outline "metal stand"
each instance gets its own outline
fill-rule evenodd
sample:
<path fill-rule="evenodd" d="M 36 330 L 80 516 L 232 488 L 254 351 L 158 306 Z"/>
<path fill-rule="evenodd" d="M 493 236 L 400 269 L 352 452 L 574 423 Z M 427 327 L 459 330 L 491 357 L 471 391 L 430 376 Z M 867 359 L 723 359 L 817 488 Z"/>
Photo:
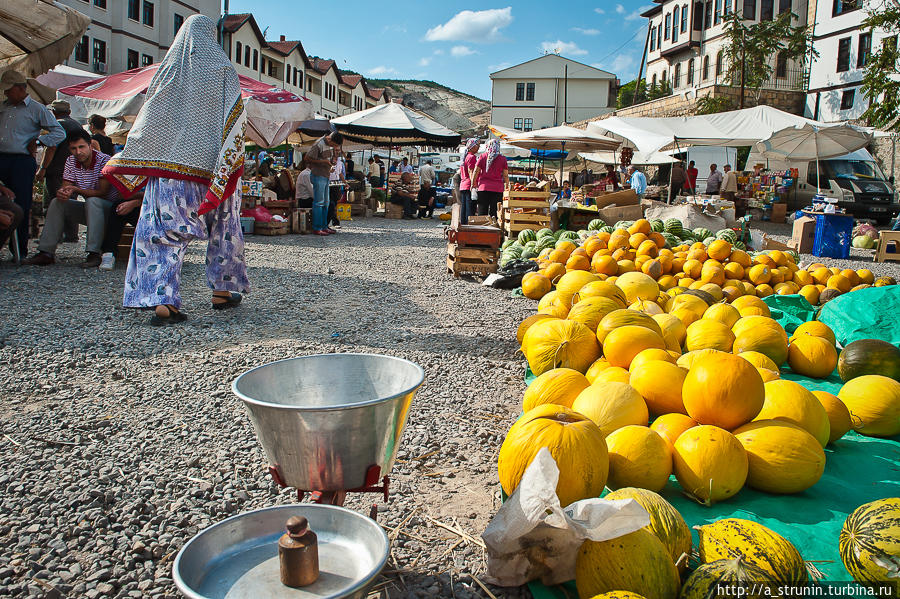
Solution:
<path fill-rule="evenodd" d="M 371 465 L 367 471 L 364 486 L 353 489 L 334 491 L 314 491 L 297 489 L 298 502 L 302 502 L 308 492 L 311 503 L 343 506 L 348 493 L 382 493 L 386 503 L 389 495 L 389 476 L 381 477 L 381 468 L 376 465 Z M 281 477 L 277 466 L 268 466 L 268 472 L 279 487 L 284 488 L 289 487 Z M 377 505 L 373 505 L 369 515 L 375 521 L 377 513 Z"/>

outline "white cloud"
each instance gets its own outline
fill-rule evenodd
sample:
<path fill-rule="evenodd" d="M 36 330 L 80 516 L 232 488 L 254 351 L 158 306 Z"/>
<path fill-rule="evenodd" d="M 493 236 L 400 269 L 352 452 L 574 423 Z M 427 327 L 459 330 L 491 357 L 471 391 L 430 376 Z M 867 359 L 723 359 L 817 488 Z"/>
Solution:
<path fill-rule="evenodd" d="M 370 76 L 397 74 L 396 69 L 384 66 L 385 65 L 380 65 L 367 71 Z"/>
<path fill-rule="evenodd" d="M 635 73 L 637 65 L 637 57 L 632 54 L 623 53 L 617 55 L 610 61 L 602 63 L 594 63 L 590 66 L 608 71 L 618 76 L 624 80 L 630 80 L 632 74 Z"/>
<path fill-rule="evenodd" d="M 606 11 L 604 9 L 598 7 L 593 10 L 598 14 L 602 15 L 606 14 Z"/>
<path fill-rule="evenodd" d="M 503 39 L 500 30 L 512 23 L 511 6 L 500 9 L 492 9 L 480 11 L 465 10 L 458 13 L 445 23 L 428 30 L 425 36 L 426 41 L 466 41 L 478 43 L 495 42 Z"/>
<path fill-rule="evenodd" d="M 444 50 L 440 49 L 438 49 L 434 51 L 434 55 L 444 55 Z"/>
<path fill-rule="evenodd" d="M 573 27 L 572 30 L 580 33 L 584 35 L 594 36 L 600 34 L 601 32 L 600 30 L 592 28 L 587 28 Z"/>
<path fill-rule="evenodd" d="M 418 65 L 424 67 L 428 66 L 431 62 L 431 58 L 427 57 L 424 57 L 420 59 Z"/>
<path fill-rule="evenodd" d="M 487 66 L 490 72 L 496 72 L 514 66 L 509 62 L 502 62 L 500 63 Z"/>
<path fill-rule="evenodd" d="M 547 52 L 558 53 L 564 55 L 576 56 L 581 55 L 587 55 L 588 51 L 579 48 L 577 44 L 573 42 L 565 42 L 561 40 L 554 41 L 546 41 L 541 44 L 542 51 Z"/>
<path fill-rule="evenodd" d="M 450 54 L 455 57 L 463 57 L 471 55 L 477 53 L 467 46 L 462 45 L 458 45 L 451 48 Z"/>
<path fill-rule="evenodd" d="M 625 7 L 621 4 L 617 4 L 615 8 L 616 13 L 621 14 L 625 14 L 626 11 Z"/>
<path fill-rule="evenodd" d="M 632 21 L 644 18 L 641 14 L 654 7 L 651 5 L 645 5 L 639 7 L 635 10 L 627 14 L 623 19 L 627 21 Z M 622 5 L 617 5 L 617 11 L 620 14 L 625 14 L 626 11 Z M 619 11 L 620 7 L 623 10 Z"/>

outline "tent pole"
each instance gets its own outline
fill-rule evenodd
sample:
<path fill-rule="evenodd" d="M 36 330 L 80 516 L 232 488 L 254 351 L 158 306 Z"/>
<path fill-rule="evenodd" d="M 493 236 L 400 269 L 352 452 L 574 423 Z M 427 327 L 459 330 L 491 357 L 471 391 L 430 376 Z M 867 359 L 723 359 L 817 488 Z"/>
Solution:
<path fill-rule="evenodd" d="M 560 163 L 559 184 L 559 188 L 562 189 L 563 175 L 563 169 L 564 163 L 563 156 L 565 152 L 565 142 L 562 142 L 561 145 Z"/>

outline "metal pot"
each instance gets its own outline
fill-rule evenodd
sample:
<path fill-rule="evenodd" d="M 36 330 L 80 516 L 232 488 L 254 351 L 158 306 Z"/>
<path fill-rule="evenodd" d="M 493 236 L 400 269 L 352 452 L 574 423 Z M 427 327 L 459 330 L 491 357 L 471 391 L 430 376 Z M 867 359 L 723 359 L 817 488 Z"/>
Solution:
<path fill-rule="evenodd" d="M 328 354 L 302 357 L 269 363 L 242 374 L 232 384 L 233 391 L 244 403 L 269 462 L 285 485 L 302 490 L 335 491 L 358 489 L 372 484 L 391 470 L 413 398 L 424 379 L 424 369 L 413 363 L 399 358 L 370 354 Z M 379 467 L 375 481 L 367 480 L 375 470 L 373 466 Z"/>

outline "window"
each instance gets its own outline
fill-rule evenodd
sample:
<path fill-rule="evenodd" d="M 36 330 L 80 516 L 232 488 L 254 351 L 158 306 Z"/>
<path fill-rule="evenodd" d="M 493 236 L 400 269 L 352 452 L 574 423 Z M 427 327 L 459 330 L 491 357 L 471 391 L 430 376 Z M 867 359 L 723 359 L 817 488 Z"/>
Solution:
<path fill-rule="evenodd" d="M 849 70 L 850 62 L 851 38 L 843 38 L 839 40 L 837 60 L 837 66 L 836 68 L 837 72 L 845 72 Z"/>
<path fill-rule="evenodd" d="M 716 59 L 715 74 L 717 78 L 722 75 L 724 71 L 724 62 L 723 64 L 724 58 L 723 51 L 720 50 L 717 54 Z"/>
<path fill-rule="evenodd" d="M 779 15 L 792 11 L 792 0 L 780 0 L 779 5 Z"/>
<path fill-rule="evenodd" d="M 533 130 L 533 119 L 531 118 L 526 118 L 525 117 L 524 122 L 523 130 L 527 132 Z"/>
<path fill-rule="evenodd" d="M 859 9 L 861 4 L 861 0 L 833 0 L 833 16 L 841 15 Z"/>
<path fill-rule="evenodd" d="M 872 48 L 872 40 L 871 33 L 864 33 L 859 36 L 857 63 L 857 68 L 864 68 L 868 63 Z"/>
<path fill-rule="evenodd" d="M 723 10 L 723 19 L 730 15 L 732 11 L 732 0 L 725 0 L 725 2 Z"/>
<path fill-rule="evenodd" d="M 515 118 L 514 119 L 513 127 L 516 131 L 517 130 L 521 131 L 523 127 L 523 118 L 517 118 L 519 117 Z"/>
<path fill-rule="evenodd" d="M 270 77 L 277 78 L 278 76 L 277 72 L 277 68 L 274 62 L 270 58 L 268 61 L 268 74 Z"/>
<path fill-rule="evenodd" d="M 680 78 L 681 80 L 681 64 L 676 64 L 674 69 L 673 82 L 673 89 L 680 87 L 681 83 Z"/>
<path fill-rule="evenodd" d="M 100 63 L 106 63 L 106 42 L 98 39 L 94 39 L 93 46 L 93 60 L 95 64 Z"/>
<path fill-rule="evenodd" d="M 710 63 L 709 56 L 705 56 L 703 59 L 702 72 L 702 80 L 707 80 L 709 77 L 709 73 Z"/>
<path fill-rule="evenodd" d="M 652 77 L 652 81 L 651 88 L 656 88 L 657 86 L 657 76 L 655 73 Z"/>
<path fill-rule="evenodd" d="M 776 62 L 776 67 L 775 74 L 776 78 L 779 78 L 783 79 L 787 77 L 787 55 L 783 52 L 777 53 Z"/>
<path fill-rule="evenodd" d="M 743 7 L 743 18 L 747 20 L 756 20 L 756 0 L 744 0 Z"/>
<path fill-rule="evenodd" d="M 307 79 L 307 90 L 310 92 L 314 91 L 313 90 L 313 80 L 311 79 Z"/>
<path fill-rule="evenodd" d="M 152 2 L 148 2 L 144 0 L 143 5 L 143 17 L 142 21 L 144 25 L 151 27 L 155 26 L 154 25 L 154 5 Z"/>
<path fill-rule="evenodd" d="M 297 81 L 296 85 L 302 90 L 304 86 L 304 74 L 302 70 L 298 69 L 298 73 Z"/>
<path fill-rule="evenodd" d="M 657 28 L 653 27 L 650 30 L 650 50 L 651 52 L 655 51 L 656 47 L 656 29 Z"/>
<path fill-rule="evenodd" d="M 139 54 L 137 50 L 127 49 L 127 70 L 138 68 L 139 64 Z"/>
<path fill-rule="evenodd" d="M 662 34 L 662 23 L 661 21 L 657 27 L 657 49 L 660 49 L 662 40 L 663 39 Z"/>
<path fill-rule="evenodd" d="M 688 5 L 686 4 L 682 6 L 681 29 L 681 33 L 686 33 L 688 25 Z"/>
<path fill-rule="evenodd" d="M 666 40 L 670 39 L 671 29 L 671 14 L 666 14 L 665 19 L 664 39 Z"/>
<path fill-rule="evenodd" d="M 75 47 L 74 57 L 76 61 L 84 63 L 88 63 L 89 59 L 89 37 L 85 35 L 81 39 L 79 43 Z"/>
<path fill-rule="evenodd" d="M 107 8 L 107 4 L 106 0 L 93 0 L 93 4 L 97 7 L 105 10 Z"/>
<path fill-rule="evenodd" d="M 687 77 L 687 85 L 693 85 L 694 81 L 694 73 L 695 69 L 694 64 L 694 60 L 690 59 L 688 62 Z"/>
<path fill-rule="evenodd" d="M 146 54 L 142 54 L 141 64 L 142 68 L 143 66 L 147 66 L 153 64 L 154 60 L 152 56 Z"/>
<path fill-rule="evenodd" d="M 236 43 L 235 41 L 235 60 L 239 65 L 242 59 L 242 46 L 241 42 L 237 41 Z"/>
<path fill-rule="evenodd" d="M 129 19 L 136 21 L 140 21 L 140 0 L 128 0 L 128 4 L 127 15 Z"/>
<path fill-rule="evenodd" d="M 516 101 L 524 101 L 525 93 L 525 86 L 524 82 L 516 83 Z"/>
<path fill-rule="evenodd" d="M 253 52 L 253 56 L 252 67 L 254 71 L 258 71 L 258 63 L 259 65 L 258 58 L 259 60 L 258 50 L 254 49 Z M 270 71 L 270 75 L 272 74 Z"/>
<path fill-rule="evenodd" d="M 298 84 L 298 70 L 295 66 L 293 69 L 293 82 L 292 84 L 296 87 Z"/>
<path fill-rule="evenodd" d="M 769 21 L 773 20 L 774 16 L 774 0 L 761 0 L 760 7 L 760 21 Z"/>
<path fill-rule="evenodd" d="M 704 25 L 704 29 L 708 29 L 712 26 L 713 20 L 713 0 L 709 0 L 705 5 L 705 10 L 704 12 L 705 16 Z"/>
<path fill-rule="evenodd" d="M 245 46 L 244 49 L 244 63 L 245 67 L 250 67 L 251 49 L 249 46 Z"/>
<path fill-rule="evenodd" d="M 851 89 L 843 92 L 841 100 L 840 110 L 847 110 L 852 109 L 854 104 L 855 98 L 856 89 Z"/>
<path fill-rule="evenodd" d="M 173 35 L 177 35 L 177 34 L 181 27 L 184 21 L 184 17 L 182 15 L 175 13 L 173 17 Z"/>
<path fill-rule="evenodd" d="M 721 23 L 722 18 L 722 0 L 715 0 L 714 19 L 714 24 L 717 25 Z"/>
<path fill-rule="evenodd" d="M 535 95 L 535 83 L 531 82 L 532 83 L 527 83 L 526 88 L 526 101 L 534 101 Z"/>
<path fill-rule="evenodd" d="M 676 6 L 673 12 L 673 16 L 672 39 L 673 43 L 677 43 L 678 39 L 679 32 L 680 14 L 680 7 Z"/>
<path fill-rule="evenodd" d="M 694 4 L 693 17 L 693 29 L 696 31 L 703 31 L 703 26 L 704 4 L 705 3 L 699 2 Z"/>

